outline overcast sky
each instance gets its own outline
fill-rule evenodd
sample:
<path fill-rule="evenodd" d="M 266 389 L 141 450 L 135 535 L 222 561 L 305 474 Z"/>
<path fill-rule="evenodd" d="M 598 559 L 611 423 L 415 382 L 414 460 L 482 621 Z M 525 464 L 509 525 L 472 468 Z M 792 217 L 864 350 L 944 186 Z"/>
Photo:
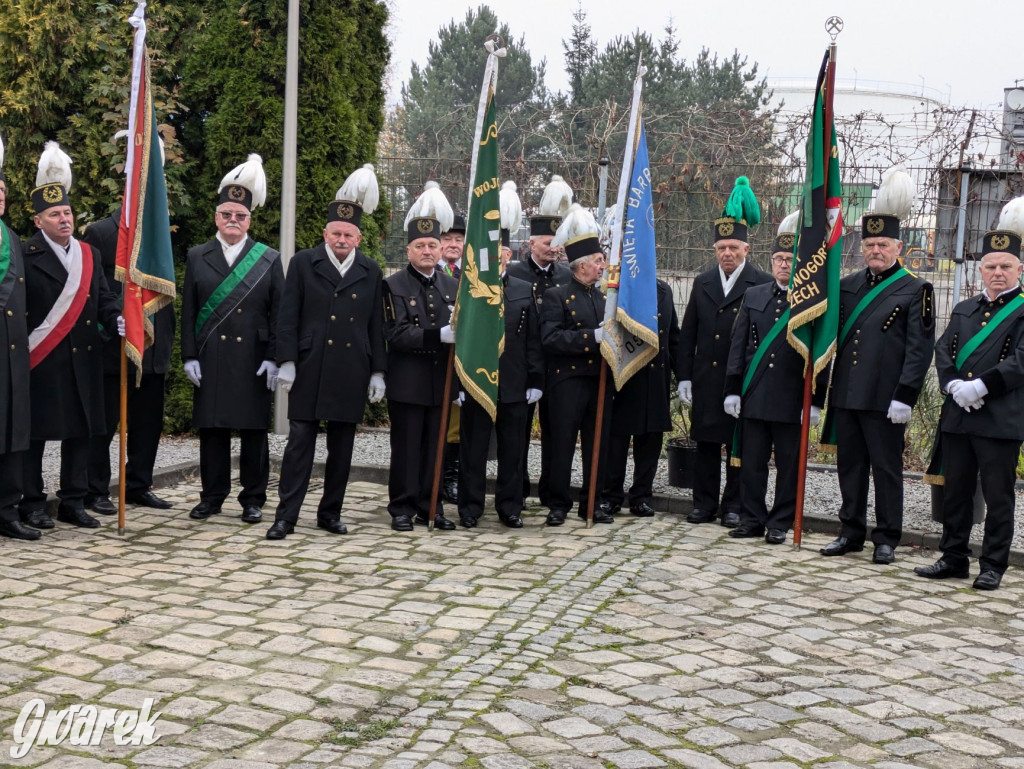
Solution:
<path fill-rule="evenodd" d="M 736 49 L 758 63 L 762 75 L 783 78 L 814 78 L 829 39 L 823 28 L 827 16 L 841 15 L 846 25 L 838 40 L 838 78 L 865 81 L 891 81 L 916 86 L 927 85 L 930 95 L 959 106 L 1001 107 L 1004 88 L 1024 81 L 1024 53 L 1020 50 L 1024 28 L 1024 3 L 1019 0 L 979 0 L 973 3 L 948 0 L 884 0 L 836 1 L 788 0 L 774 3 L 733 0 L 722 2 L 668 2 L 664 0 L 590 0 L 584 4 L 599 49 L 616 36 L 640 28 L 660 39 L 670 15 L 677 29 L 681 55 L 691 60 L 703 46 L 726 55 Z M 494 0 L 489 3 L 501 22 L 508 24 L 517 40 L 522 35 L 534 61 L 547 58 L 547 86 L 553 90 L 568 90 L 561 39 L 570 37 L 576 0 Z M 400 85 L 408 79 L 411 62 L 425 64 L 428 44 L 442 24 L 463 19 L 468 8 L 480 5 L 459 0 L 388 0 L 392 10 L 389 34 L 393 44 L 393 71 L 389 103 L 398 102 Z"/>

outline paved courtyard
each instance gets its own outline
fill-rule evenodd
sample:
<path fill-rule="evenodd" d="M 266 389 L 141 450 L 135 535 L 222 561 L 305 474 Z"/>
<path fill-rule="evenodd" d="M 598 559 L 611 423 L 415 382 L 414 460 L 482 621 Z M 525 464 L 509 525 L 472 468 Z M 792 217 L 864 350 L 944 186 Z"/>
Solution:
<path fill-rule="evenodd" d="M 1013 567 L 997 593 L 975 593 L 967 580 L 932 583 L 912 576 L 912 567 L 931 562 L 935 554 L 900 550 L 893 566 L 872 566 L 867 552 L 834 560 L 816 555 L 826 536 L 808 536 L 802 551 L 731 539 L 716 525 L 692 526 L 674 514 L 587 529 L 574 517 L 561 529 L 545 529 L 541 510 L 532 511 L 523 530 L 505 530 L 490 516 L 474 531 L 393 533 L 387 526 L 384 487 L 362 482 L 349 487 L 348 537 L 315 530 L 315 489 L 296 533 L 277 543 L 263 539 L 269 523 L 245 526 L 233 505 L 208 522 L 191 522 L 186 513 L 198 498 L 195 483 L 160 491 L 177 504 L 171 511 L 129 511 L 128 536 L 119 538 L 110 518 L 97 533 L 59 525 L 38 544 L 0 540 L 0 765 L 57 767 L 199 767 L 249 769 L 333 767 L 644 768 L 935 767 L 1024 767 L 1024 581 Z M 109 734 L 99 746 L 34 746 L 22 760 L 10 759 L 15 722 L 24 704 L 37 696 L 56 708 L 88 703 L 110 708 L 138 708 L 148 696 L 156 699 L 158 741 L 151 745 L 116 746 Z"/>

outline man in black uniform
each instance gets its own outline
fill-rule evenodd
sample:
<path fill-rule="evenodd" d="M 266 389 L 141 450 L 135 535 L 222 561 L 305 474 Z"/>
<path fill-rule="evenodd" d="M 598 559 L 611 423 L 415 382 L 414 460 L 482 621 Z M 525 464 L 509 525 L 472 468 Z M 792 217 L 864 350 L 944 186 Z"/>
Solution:
<path fill-rule="evenodd" d="M 787 342 L 788 308 L 788 291 L 799 212 L 783 220 L 773 245 L 772 270 L 775 281 L 748 288 L 732 331 L 725 386 L 724 411 L 739 420 L 740 440 L 731 457 L 732 464 L 739 462 L 740 525 L 728 533 L 735 538 L 764 537 L 767 544 L 783 544 L 795 518 L 798 460 L 804 388 L 804 358 Z M 827 366 L 816 378 L 809 423 L 817 425 L 826 394 L 828 371 Z M 774 449 L 776 475 L 774 506 L 769 512 L 766 503 L 769 463 Z"/>
<path fill-rule="evenodd" d="M 739 194 L 742 188 L 749 192 L 745 177 L 740 177 L 722 216 L 714 222 L 714 249 L 718 264 L 695 277 L 682 320 L 678 353 L 678 394 L 683 403 L 692 403 L 691 433 L 697 444 L 693 494 L 693 510 L 686 519 L 693 524 L 713 522 L 721 511 L 721 525 L 731 528 L 738 526 L 740 509 L 738 469 L 727 464 L 725 486 L 720 503 L 722 447 L 731 445 L 737 420 L 723 411 L 722 404 L 731 331 L 745 293 L 752 286 L 772 282 L 772 277 L 749 262 L 748 226 L 759 223 L 759 210 L 756 203 L 731 205 L 734 199 L 744 200 Z"/>
<path fill-rule="evenodd" d="M 97 528 L 100 522 L 85 512 L 84 499 L 87 492 L 90 438 L 104 431 L 100 322 L 107 329 L 123 328 L 114 294 L 108 290 L 98 254 L 88 245 L 73 237 L 74 219 L 67 191 L 71 183 L 70 160 L 55 142 L 48 142 L 39 163 L 37 187 L 31 192 L 37 230 L 24 248 L 24 258 L 30 375 L 31 441 L 24 467 L 24 487 L 20 510 L 22 521 L 36 528 L 53 528 L 53 520 L 45 513 L 46 499 L 42 476 L 42 461 L 46 440 L 61 440 L 61 461 L 58 520 L 87 528 Z"/>
<path fill-rule="evenodd" d="M 348 177 L 328 209 L 323 245 L 297 252 L 290 262 L 278 320 L 277 357 L 280 364 L 279 385 L 289 394 L 289 434 L 280 472 L 279 502 L 274 523 L 267 533 L 267 539 L 282 539 L 293 531 L 308 489 L 320 420 L 327 420 L 327 455 L 323 494 L 317 510 L 317 527 L 336 534 L 348 533 L 340 516 L 351 465 L 356 425 L 362 421 L 366 398 L 375 403 L 383 398 L 385 391 L 386 352 L 383 333 L 382 300 L 382 272 L 376 262 L 359 251 L 361 216 L 372 213 L 378 202 L 378 186 L 373 166 L 368 164 Z"/>
<path fill-rule="evenodd" d="M 497 432 L 498 467 L 495 494 L 495 508 L 502 523 L 511 528 L 522 528 L 522 486 L 525 473 L 523 444 L 527 435 L 528 403 L 541 397 L 544 384 L 544 360 L 541 348 L 539 326 L 530 284 L 506 274 L 511 254 L 509 228 L 517 228 L 521 212 L 517 196 L 513 206 L 508 199 L 508 188 L 503 186 L 500 199 L 501 217 L 501 256 L 504 273 L 504 346 L 499 362 L 499 386 L 496 422 L 472 396 L 461 393 L 461 446 L 462 456 L 459 489 L 459 512 L 461 526 L 473 528 L 484 511 L 487 449 L 492 428 Z"/>
<path fill-rule="evenodd" d="M 436 182 L 428 182 L 423 193 L 410 209 L 406 219 L 408 267 L 388 277 L 384 282 L 385 337 L 388 350 L 388 410 L 391 423 L 390 437 L 391 457 L 388 510 L 393 531 L 411 531 L 414 521 L 424 525 L 429 523 L 430 503 L 449 350 L 456 339 L 449 322 L 457 293 L 457 282 L 438 269 L 441 232 L 451 226 L 453 217 L 451 208 Z M 456 525 L 444 517 L 439 498 L 434 525 L 437 529 L 452 530 Z"/>
<path fill-rule="evenodd" d="M 1019 283 L 1023 269 L 1021 262 L 1021 236 L 1024 231 L 1024 196 L 1007 203 L 1001 215 L 998 229 L 985 233 L 980 270 L 985 292 L 955 305 L 948 326 L 935 347 L 935 362 L 941 388 L 950 395 L 943 406 L 939 427 L 941 438 L 940 456 L 932 459 L 944 471 L 942 557 L 931 566 L 914 568 L 918 575 L 934 579 L 969 576 L 972 497 L 979 471 L 987 510 L 979 573 L 972 586 L 978 590 L 996 590 L 1005 572 L 1014 531 L 1016 466 L 1024 434 L 1024 300 Z"/>
<path fill-rule="evenodd" d="M 673 357 L 679 342 L 679 329 L 671 287 L 662 280 L 657 280 L 657 295 L 659 348 L 657 356 L 632 376 L 614 396 L 608 445 L 606 474 L 601 509 L 609 515 L 618 512 L 626 498 L 624 490 L 629 446 L 632 438 L 634 465 L 633 482 L 628 494 L 629 509 L 634 516 L 652 517 L 655 511 L 651 503 L 654 482 L 661 453 L 664 433 L 672 428 L 670 411 L 671 379 L 673 373 L 679 374 L 677 362 Z"/>
<path fill-rule="evenodd" d="M 531 284 L 533 298 L 538 318 L 541 314 L 545 293 L 552 288 L 568 285 L 571 280 L 571 272 L 566 265 L 558 261 L 560 249 L 552 247 L 552 240 L 565 214 L 572 202 L 573 192 L 560 175 L 554 175 L 545 189 L 538 207 L 538 213 L 530 218 L 530 258 L 523 262 L 509 263 L 508 276 L 526 281 Z M 538 494 L 541 505 L 548 505 L 548 493 L 551 460 L 550 437 L 550 412 L 548 402 L 543 399 L 530 404 L 526 429 L 526 443 L 524 449 L 524 469 L 523 498 L 529 497 L 530 487 L 528 459 L 534 414 L 538 416 L 541 434 L 541 470 L 538 483 Z"/>
<path fill-rule="evenodd" d="M 599 490 L 603 487 L 604 457 L 610 419 L 604 418 L 602 435 L 596 435 L 600 366 L 604 365 L 600 350 L 606 299 L 598 284 L 605 268 L 605 257 L 600 247 L 598 227 L 592 214 L 574 203 L 559 228 L 553 245 L 564 245 L 573 277 L 569 284 L 551 289 L 545 294 L 541 317 L 541 336 L 545 354 L 547 396 L 550 400 L 551 454 L 547 526 L 561 526 L 572 507 L 570 493 L 572 464 L 578 437 L 582 437 L 583 483 L 579 499 L 578 516 L 586 520 L 590 483 Z M 591 477 L 592 452 L 595 440 L 601 445 L 597 477 Z M 599 508 L 594 511 L 593 520 L 598 523 L 614 523 L 613 516 Z M 610 415 L 611 387 L 606 390 L 605 414 Z"/>
<path fill-rule="evenodd" d="M 230 466 L 231 430 L 239 430 L 241 438 L 240 473 L 242 488 L 238 498 L 244 523 L 259 523 L 269 477 L 268 433 L 272 395 L 278 372 L 275 362 L 277 317 L 285 280 L 278 252 L 247 236 L 252 209 L 266 202 L 266 181 L 260 156 L 250 155 L 247 162 L 235 168 L 221 182 L 215 221 L 218 232 L 214 239 L 189 250 L 182 299 L 181 355 L 186 374 L 194 385 L 193 425 L 200 433 L 201 502 L 190 512 L 191 519 L 202 520 L 219 513 L 230 490 Z"/>
<path fill-rule="evenodd" d="M 157 311 L 152 318 L 154 329 L 154 344 L 144 352 L 140 385 L 135 388 L 135 365 L 128 361 L 127 419 L 127 450 L 125 503 L 159 509 L 169 509 L 174 505 L 152 493 L 153 472 L 163 424 L 165 376 L 169 368 L 175 321 L 173 303 Z M 109 497 L 111 474 L 109 455 L 110 444 L 118 426 L 120 413 L 120 337 L 108 333 L 102 348 L 102 356 L 105 418 L 104 434 L 92 437 L 90 453 L 88 491 L 84 504 L 95 512 L 108 515 L 117 512 Z M 121 208 L 119 206 L 112 215 L 89 226 L 81 239 L 92 246 L 94 254 L 100 259 L 107 284 L 116 293 L 115 269 Z"/>
<path fill-rule="evenodd" d="M 23 524 L 18 517 L 18 506 L 22 493 L 24 452 L 29 448 L 30 424 L 28 334 L 25 319 L 25 296 L 24 273 L 21 244 L 17 236 L 0 220 L 0 353 L 4 362 L 0 375 L 0 536 L 26 540 L 40 539 L 40 532 Z M 5 212 L 7 187 L 3 169 L 3 144 L 0 140 L 0 217 Z"/>
<path fill-rule="evenodd" d="M 829 396 L 829 413 L 823 433 L 828 441 L 834 431 L 839 485 L 842 497 L 840 536 L 821 550 L 822 555 L 835 556 L 863 550 L 867 529 L 868 472 L 874 476 L 876 525 L 871 536 L 874 546 L 873 562 L 891 564 L 902 533 L 903 507 L 903 457 L 905 428 L 925 380 L 935 344 L 931 284 L 905 271 L 898 258 L 901 252 L 900 221 L 908 216 L 913 198 L 913 183 L 904 171 L 892 168 L 882 180 L 873 210 L 862 218 L 862 248 L 867 268 L 840 280 L 840 328 Z"/>

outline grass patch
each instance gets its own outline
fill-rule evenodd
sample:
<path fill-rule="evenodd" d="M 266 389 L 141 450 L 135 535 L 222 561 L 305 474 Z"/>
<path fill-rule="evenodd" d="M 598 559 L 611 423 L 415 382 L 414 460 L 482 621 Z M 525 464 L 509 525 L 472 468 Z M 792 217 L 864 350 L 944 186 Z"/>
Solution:
<path fill-rule="evenodd" d="M 362 725 L 353 721 L 343 721 L 336 719 L 329 723 L 338 730 L 338 734 L 328 738 L 329 742 L 340 745 L 357 746 L 386 737 L 390 731 L 401 725 L 400 719 L 394 718 L 375 720 Z"/>

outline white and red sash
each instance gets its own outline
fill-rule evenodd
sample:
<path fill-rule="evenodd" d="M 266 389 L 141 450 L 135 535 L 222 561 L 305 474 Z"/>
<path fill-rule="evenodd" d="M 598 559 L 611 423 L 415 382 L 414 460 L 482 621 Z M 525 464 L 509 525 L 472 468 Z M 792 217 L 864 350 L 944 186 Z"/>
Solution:
<path fill-rule="evenodd" d="M 56 301 L 44 319 L 29 335 L 28 345 L 30 369 L 35 368 L 67 335 L 76 323 L 84 307 L 89 291 L 93 269 L 93 253 L 89 245 L 72 237 L 69 250 L 70 262 L 67 280 Z"/>

